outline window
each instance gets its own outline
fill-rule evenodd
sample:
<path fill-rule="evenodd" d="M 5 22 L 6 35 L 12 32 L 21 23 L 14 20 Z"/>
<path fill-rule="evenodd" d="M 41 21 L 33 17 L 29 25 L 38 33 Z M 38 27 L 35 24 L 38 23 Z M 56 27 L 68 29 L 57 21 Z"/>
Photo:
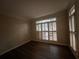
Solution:
<path fill-rule="evenodd" d="M 40 21 L 36 21 L 36 34 L 37 32 L 36 37 L 38 37 L 38 39 L 43 40 L 58 41 L 57 40 L 57 33 L 56 22 L 56 18 L 51 18 L 49 19 L 48 19 Z"/>
<path fill-rule="evenodd" d="M 76 51 L 76 45 L 75 32 L 75 21 L 73 20 L 75 20 L 74 16 L 75 12 L 75 5 L 72 5 L 74 6 L 70 9 L 69 16 L 69 23 L 70 35 L 70 43 L 71 47 L 75 50 L 73 51 Z"/>
<path fill-rule="evenodd" d="M 37 24 L 36 27 L 36 31 L 41 31 L 41 24 Z"/>
<path fill-rule="evenodd" d="M 42 32 L 42 39 L 44 40 L 48 40 L 48 32 Z"/>

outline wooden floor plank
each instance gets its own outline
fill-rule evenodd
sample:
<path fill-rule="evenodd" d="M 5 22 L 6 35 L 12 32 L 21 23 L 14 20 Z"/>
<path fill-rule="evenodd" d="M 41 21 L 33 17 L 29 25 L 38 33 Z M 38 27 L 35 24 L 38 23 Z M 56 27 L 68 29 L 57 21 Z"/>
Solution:
<path fill-rule="evenodd" d="M 29 42 L 29 43 L 15 49 L 1 56 L 0 55 L 0 59 L 75 59 L 74 55 L 73 55 L 68 47 L 60 46 L 47 44 L 43 43 L 35 42 Z"/>

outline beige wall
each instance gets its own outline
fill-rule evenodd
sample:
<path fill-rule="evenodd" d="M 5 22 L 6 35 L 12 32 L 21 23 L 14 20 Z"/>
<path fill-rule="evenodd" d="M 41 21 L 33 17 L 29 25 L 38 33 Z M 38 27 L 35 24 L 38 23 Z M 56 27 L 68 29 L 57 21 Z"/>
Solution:
<path fill-rule="evenodd" d="M 58 33 L 57 37 L 58 35 L 58 41 L 56 42 L 51 41 L 53 42 L 48 41 L 51 43 L 65 45 L 69 45 L 69 32 L 68 19 L 66 10 L 64 10 L 59 12 L 58 12 L 52 15 L 48 15 L 43 17 L 37 18 L 34 20 L 44 19 L 51 17 L 56 17 L 57 19 L 57 35 Z M 35 21 L 33 21 L 32 27 L 33 29 L 32 28 L 33 33 L 32 31 L 32 36 L 33 40 L 40 41 L 42 41 L 37 39 L 36 40 L 35 31 Z"/>
<path fill-rule="evenodd" d="M 77 50 L 78 54 L 79 57 L 79 0 L 77 0 L 76 4 L 75 2 L 76 7 L 76 11 L 75 15 L 76 19 L 75 18 L 76 22 L 76 36 L 77 40 L 76 38 L 77 45 L 76 43 L 77 46 Z"/>
<path fill-rule="evenodd" d="M 29 41 L 30 39 L 30 23 L 27 21 L 22 21 L 22 19 L 20 19 L 12 17 L 1 15 L 0 16 L 0 54 L 2 54 L 10 50 L 23 44 Z"/>

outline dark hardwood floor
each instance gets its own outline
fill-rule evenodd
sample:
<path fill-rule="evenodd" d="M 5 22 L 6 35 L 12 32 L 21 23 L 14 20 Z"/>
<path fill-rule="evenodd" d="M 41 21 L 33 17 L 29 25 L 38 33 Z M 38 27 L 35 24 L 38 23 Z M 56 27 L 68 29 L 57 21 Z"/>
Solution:
<path fill-rule="evenodd" d="M 68 47 L 60 46 L 47 44 L 43 43 L 35 42 L 30 42 L 28 43 L 13 50 L 1 56 L 0 55 L 0 59 L 75 59 L 75 58 Z"/>

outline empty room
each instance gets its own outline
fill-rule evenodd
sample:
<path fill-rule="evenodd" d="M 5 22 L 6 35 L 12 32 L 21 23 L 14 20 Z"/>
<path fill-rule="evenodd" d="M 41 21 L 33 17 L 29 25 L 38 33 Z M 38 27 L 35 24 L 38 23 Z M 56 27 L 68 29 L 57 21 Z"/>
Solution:
<path fill-rule="evenodd" d="M 79 0 L 0 0 L 0 59 L 79 59 Z"/>

